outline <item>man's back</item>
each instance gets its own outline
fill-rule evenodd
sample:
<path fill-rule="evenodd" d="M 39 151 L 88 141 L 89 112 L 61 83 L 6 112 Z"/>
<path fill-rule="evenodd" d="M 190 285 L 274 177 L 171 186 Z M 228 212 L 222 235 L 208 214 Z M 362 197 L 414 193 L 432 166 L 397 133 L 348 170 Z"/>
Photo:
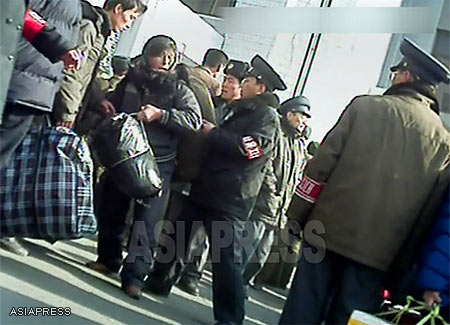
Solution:
<path fill-rule="evenodd" d="M 362 263 L 382 270 L 386 270 L 403 242 L 407 236 L 437 179 L 448 162 L 450 151 L 450 135 L 443 125 L 438 115 L 429 108 L 430 100 L 419 94 L 412 95 L 365 96 L 356 98 L 348 108 L 340 122 L 344 128 L 338 134 L 331 131 L 328 137 L 332 137 L 335 144 L 345 138 L 345 143 L 341 149 L 339 159 L 311 213 L 309 220 L 320 220 L 325 226 L 326 232 L 324 236 L 328 249 Z M 324 150 L 334 150 L 332 145 Z M 317 171 L 322 167 L 315 164 Z"/>

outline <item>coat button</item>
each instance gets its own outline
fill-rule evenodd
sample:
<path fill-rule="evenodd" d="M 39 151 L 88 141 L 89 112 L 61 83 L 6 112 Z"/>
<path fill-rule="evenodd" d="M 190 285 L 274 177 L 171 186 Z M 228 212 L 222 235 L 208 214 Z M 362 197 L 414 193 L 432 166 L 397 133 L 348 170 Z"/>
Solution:
<path fill-rule="evenodd" d="M 9 55 L 8 58 L 8 60 L 13 61 L 14 60 L 14 56 L 13 55 Z"/>
<path fill-rule="evenodd" d="M 7 24 L 11 24 L 13 21 L 13 19 L 9 18 L 7 18 L 6 21 Z"/>
<path fill-rule="evenodd" d="M 17 25 L 16 29 L 19 31 L 21 31 L 23 29 L 21 25 Z"/>

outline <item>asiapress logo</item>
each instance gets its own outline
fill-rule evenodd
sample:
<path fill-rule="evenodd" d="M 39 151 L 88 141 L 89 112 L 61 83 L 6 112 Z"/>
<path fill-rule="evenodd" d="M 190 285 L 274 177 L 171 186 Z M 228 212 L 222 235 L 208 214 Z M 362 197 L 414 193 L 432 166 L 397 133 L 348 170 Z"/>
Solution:
<path fill-rule="evenodd" d="M 12 307 L 11 312 L 10 310 L 9 316 L 71 316 L 71 307 Z"/>

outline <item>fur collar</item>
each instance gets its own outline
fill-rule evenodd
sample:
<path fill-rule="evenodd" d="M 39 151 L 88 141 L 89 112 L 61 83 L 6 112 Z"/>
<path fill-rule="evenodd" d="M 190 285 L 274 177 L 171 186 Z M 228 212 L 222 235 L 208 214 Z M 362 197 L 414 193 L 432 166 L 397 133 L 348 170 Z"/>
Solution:
<path fill-rule="evenodd" d="M 230 104 L 231 109 L 236 110 L 254 110 L 258 108 L 265 107 L 271 107 L 275 108 L 274 105 L 277 101 L 277 100 L 274 94 L 269 92 L 267 92 L 260 95 L 250 98 L 240 99 L 235 101 Z"/>
<path fill-rule="evenodd" d="M 134 63 L 127 76 L 130 80 L 134 84 L 136 88 L 145 94 L 156 94 L 160 96 L 166 96 L 170 97 L 174 96 L 177 88 L 178 79 L 176 74 L 168 74 L 160 73 L 149 70 L 142 59 L 138 58 L 133 60 L 133 64 Z"/>

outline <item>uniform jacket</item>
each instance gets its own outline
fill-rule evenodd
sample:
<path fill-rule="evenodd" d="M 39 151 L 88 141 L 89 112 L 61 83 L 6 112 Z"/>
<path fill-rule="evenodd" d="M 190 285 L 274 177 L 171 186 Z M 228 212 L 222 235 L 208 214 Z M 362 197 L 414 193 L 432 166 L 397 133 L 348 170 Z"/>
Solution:
<path fill-rule="evenodd" d="M 274 96 L 267 93 L 253 98 L 239 100 L 232 103 L 232 108 L 219 127 L 215 128 L 207 135 L 209 146 L 208 154 L 199 176 L 193 183 L 191 191 L 191 198 L 200 204 L 233 215 L 236 219 L 247 220 L 254 205 L 262 184 L 268 160 L 272 157 L 279 125 L 279 119 L 274 109 L 266 104 L 266 96 Z"/>
<path fill-rule="evenodd" d="M 320 221 L 326 232 L 317 236 L 309 236 L 305 233 L 305 239 L 313 245 L 327 249 L 360 263 L 382 271 L 387 271 L 395 259 L 398 253 L 403 254 L 401 248 L 411 234 L 430 194 L 442 180 L 446 180 L 445 169 L 448 164 L 450 151 L 450 135 L 439 117 L 431 108 L 438 104 L 430 92 L 420 84 L 392 86 L 383 96 L 366 96 L 356 97 L 343 112 L 336 125 L 330 130 L 316 154 L 308 164 L 302 181 L 297 192 L 303 193 L 303 198 L 295 197 L 289 210 L 289 216 L 298 220 L 302 223 L 313 220 Z M 415 237 L 420 238 L 420 228 Z M 442 197 L 442 191 L 439 192 L 436 197 Z"/>
<path fill-rule="evenodd" d="M 111 95 L 110 99 L 118 111 L 129 113 L 134 113 L 139 111 L 144 104 L 151 104 L 163 110 L 163 117 L 158 121 L 145 124 L 149 140 L 154 151 L 157 162 L 163 162 L 170 161 L 176 158 L 176 154 L 178 141 L 181 135 L 199 130 L 201 126 L 201 114 L 200 109 L 193 93 L 186 85 L 183 81 L 177 79 L 176 75 L 169 74 L 165 75 L 153 72 L 148 72 L 145 66 L 140 59 L 137 59 L 125 78 Z"/>
<path fill-rule="evenodd" d="M 62 74 L 63 62 L 56 63 L 64 53 L 75 47 L 81 19 L 81 7 L 79 1 L 67 0 L 29 0 L 30 8 L 40 14 L 52 27 L 39 36 L 33 44 L 21 37 L 18 44 L 16 59 L 7 95 L 7 102 L 19 104 L 48 112 L 52 111 L 55 94 L 59 90 Z M 8 3 L 17 1 L 7 1 Z"/>
<path fill-rule="evenodd" d="M 440 292 L 443 306 L 448 305 L 449 301 L 450 271 L 450 199 L 448 190 L 445 195 L 445 200 L 439 218 L 434 226 L 425 245 L 419 264 L 417 282 L 417 287 L 423 290 L 430 290 Z"/>
<path fill-rule="evenodd" d="M 82 6 L 83 18 L 81 23 L 77 49 L 84 54 L 86 58 L 79 70 L 75 71 L 64 70 L 64 76 L 62 81 L 61 88 L 56 97 L 55 102 L 55 117 L 56 121 L 74 122 L 77 116 L 81 104 L 88 88 L 95 73 L 96 67 L 100 58 L 106 38 L 111 32 L 111 24 L 107 13 L 104 9 L 93 6 L 87 2 L 81 1 Z M 92 92 L 96 90 L 95 87 L 91 87 Z"/>
<path fill-rule="evenodd" d="M 274 154 L 268 165 L 266 174 L 254 209 L 251 216 L 251 220 L 261 220 L 268 226 L 276 228 L 280 227 L 283 228 L 286 222 L 285 216 L 299 179 L 304 166 L 305 156 L 305 149 L 299 133 L 291 127 L 285 119 L 281 119 L 281 126 L 276 147 L 275 146 Z"/>

